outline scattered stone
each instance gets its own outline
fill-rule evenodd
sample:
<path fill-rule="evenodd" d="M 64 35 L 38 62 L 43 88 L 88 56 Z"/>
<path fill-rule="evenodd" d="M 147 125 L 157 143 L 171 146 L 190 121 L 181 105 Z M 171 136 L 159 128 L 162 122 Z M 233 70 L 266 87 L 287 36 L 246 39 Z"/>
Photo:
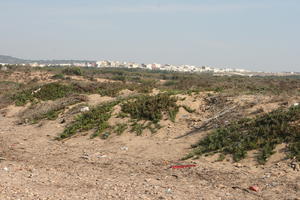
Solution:
<path fill-rule="evenodd" d="M 164 191 L 168 194 L 172 194 L 172 190 L 169 188 Z"/>
<path fill-rule="evenodd" d="M 267 179 L 265 178 L 270 178 L 271 176 L 271 174 L 269 173 L 265 173 L 263 177 L 263 178 Z"/>
<path fill-rule="evenodd" d="M 189 115 L 182 115 L 181 117 L 185 119 L 189 117 Z"/>
<path fill-rule="evenodd" d="M 6 167 L 4 167 L 3 169 L 4 171 L 8 171 L 10 170 Z"/>
<path fill-rule="evenodd" d="M 243 165 L 239 163 L 235 163 L 234 166 L 238 168 L 242 168 L 243 166 Z"/>
<path fill-rule="evenodd" d="M 127 151 L 128 149 L 128 147 L 126 146 L 122 146 L 120 149 L 124 151 Z"/>
<path fill-rule="evenodd" d="M 89 157 L 87 156 L 81 156 L 81 158 L 85 159 L 89 159 Z"/>
<path fill-rule="evenodd" d="M 270 186 L 274 187 L 280 185 L 276 182 L 272 182 L 270 185 Z"/>
<path fill-rule="evenodd" d="M 171 176 L 176 177 L 174 178 L 178 179 L 178 175 L 172 174 Z"/>

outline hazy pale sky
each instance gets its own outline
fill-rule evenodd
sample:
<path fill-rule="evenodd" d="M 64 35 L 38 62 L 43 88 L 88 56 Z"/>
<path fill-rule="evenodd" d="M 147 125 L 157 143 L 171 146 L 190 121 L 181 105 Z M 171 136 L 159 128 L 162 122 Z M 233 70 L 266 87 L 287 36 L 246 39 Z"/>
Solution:
<path fill-rule="evenodd" d="M 266 71 L 300 71 L 300 0 L 0 0 L 0 54 L 14 56 L 29 59 L 87 59 L 100 60 L 105 59 L 146 63 L 158 62 L 158 63 L 206 65 L 220 67 L 232 67 Z"/>

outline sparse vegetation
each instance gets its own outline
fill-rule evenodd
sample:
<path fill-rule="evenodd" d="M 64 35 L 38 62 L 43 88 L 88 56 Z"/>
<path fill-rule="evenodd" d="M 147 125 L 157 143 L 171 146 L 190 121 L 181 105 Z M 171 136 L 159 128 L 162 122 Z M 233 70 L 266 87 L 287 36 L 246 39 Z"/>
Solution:
<path fill-rule="evenodd" d="M 79 67 L 69 67 L 64 69 L 63 68 L 62 73 L 66 75 L 71 75 L 82 76 L 83 74 L 83 72 L 81 68 Z"/>
<path fill-rule="evenodd" d="M 86 101 L 86 97 L 79 95 L 74 95 L 72 96 L 56 100 L 52 102 L 47 102 L 35 104 L 32 105 L 21 113 L 20 114 L 19 116 L 23 124 L 26 120 L 30 123 L 35 123 L 43 119 L 47 119 L 52 120 L 56 119 L 61 112 L 68 106 L 85 101 Z"/>
<path fill-rule="evenodd" d="M 135 132 L 137 136 L 142 135 L 144 129 L 145 129 L 147 128 L 143 125 L 145 124 L 141 124 L 137 122 L 134 122 L 131 126 L 131 130 L 129 131 L 134 132 Z"/>
<path fill-rule="evenodd" d="M 60 73 L 58 74 L 56 74 L 51 77 L 52 79 L 57 80 L 64 80 L 65 78 L 64 74 Z"/>
<path fill-rule="evenodd" d="M 162 93 L 154 96 L 146 95 L 142 95 L 133 100 L 131 100 L 121 105 L 122 109 L 122 112 L 130 114 L 131 117 L 138 120 L 148 120 L 153 122 L 154 123 L 158 123 L 162 118 L 164 113 L 169 115 L 169 116 L 173 121 L 175 118 L 179 108 L 176 104 L 177 99 L 176 98 L 164 93 Z"/>
<path fill-rule="evenodd" d="M 210 153 L 215 153 L 232 154 L 234 161 L 238 161 L 246 157 L 248 151 L 253 150 L 259 150 L 257 158 L 258 162 L 262 164 L 266 162 L 268 158 L 272 155 L 276 145 L 283 143 L 289 144 L 288 152 L 288 156 L 295 157 L 299 160 L 300 156 L 299 146 L 300 132 L 300 126 L 299 122 L 300 118 L 300 106 L 291 106 L 288 110 L 278 109 L 253 119 L 242 119 L 234 122 L 222 128 L 217 129 L 196 144 L 192 146 L 195 149 L 185 158 L 189 158 L 195 155 L 200 155 Z"/>
<path fill-rule="evenodd" d="M 117 135 L 121 135 L 128 127 L 128 125 L 124 123 L 120 123 L 116 124 L 114 131 Z"/>
<path fill-rule="evenodd" d="M 300 80 L 298 76 L 284 77 L 255 77 L 227 76 L 217 77 L 210 74 L 197 74 L 129 69 L 92 69 L 73 67 L 64 68 L 52 67 L 38 68 L 18 67 L 10 67 L 3 77 L 7 76 L 15 71 L 19 71 L 30 78 L 23 84 L 7 81 L 0 82 L 1 93 L 0 100 L 5 106 L 13 100 L 16 105 L 24 105 L 29 102 L 33 103 L 29 108 L 33 110 L 42 110 L 29 118 L 31 122 L 43 119 L 56 119 L 67 105 L 62 103 L 62 107 L 51 107 L 47 110 L 40 109 L 39 106 L 49 105 L 48 99 L 55 102 L 64 101 L 71 95 L 86 94 L 99 94 L 103 96 L 118 97 L 120 92 L 126 89 L 135 92 L 135 96 L 125 99 L 119 98 L 113 102 L 97 106 L 90 111 L 79 115 L 73 123 L 69 125 L 60 137 L 62 139 L 73 135 L 77 132 L 93 129 L 95 130 L 91 137 L 99 136 L 105 138 L 114 133 L 120 135 L 127 129 L 140 135 L 148 128 L 153 134 L 160 128 L 159 121 L 165 118 L 175 122 L 176 116 L 180 107 L 193 114 L 195 110 L 186 105 L 177 106 L 177 98 L 173 95 L 182 94 L 189 95 L 204 91 L 211 91 L 208 97 L 204 99 L 207 105 L 217 106 L 222 105 L 226 106 L 226 97 L 241 94 L 275 94 L 284 93 L 288 96 L 293 93 L 300 94 Z M 252 119 L 243 119 L 232 123 L 220 129 L 214 130 L 212 134 L 194 146 L 194 150 L 191 155 L 197 155 L 213 153 L 221 153 L 220 155 L 232 154 L 235 161 L 245 158 L 249 150 L 258 149 L 259 151 L 257 158 L 260 163 L 264 163 L 272 154 L 277 144 L 284 142 L 288 143 L 289 155 L 299 158 L 299 143 L 292 141 L 299 137 L 296 130 L 297 122 L 287 117 L 293 108 L 288 111 L 280 110 Z M 114 127 L 110 126 L 107 121 L 111 117 L 112 105 L 121 105 L 121 110 L 116 117 L 128 119 L 128 124 L 118 124 Z M 52 73 L 50 78 L 62 81 L 40 85 L 40 78 L 33 75 L 29 77 L 32 72 L 45 70 Z M 67 75 L 81 76 L 87 81 L 78 81 L 67 79 Z M 146 95 L 152 92 L 154 88 L 164 92 L 157 95 Z M 104 78 L 118 81 L 97 82 L 95 78 Z M 288 129 L 288 133 L 283 132 Z"/>
<path fill-rule="evenodd" d="M 36 99 L 45 101 L 48 100 L 54 100 L 56 99 L 65 97 L 73 93 L 74 93 L 73 88 L 67 85 L 62 84 L 58 83 L 51 83 L 47 84 L 29 89 L 25 89 L 17 93 L 12 97 L 15 102 L 16 106 L 21 106 L 27 103 L 28 102 L 33 101 Z"/>
<path fill-rule="evenodd" d="M 186 105 L 182 105 L 181 107 L 183 107 L 187 112 L 191 113 L 195 112 L 195 109 L 193 109 Z"/>
<path fill-rule="evenodd" d="M 109 125 L 107 121 L 109 120 L 111 116 L 112 108 L 120 102 L 117 101 L 112 101 L 114 102 L 110 102 L 99 105 L 93 108 L 89 111 L 81 114 L 76 118 L 74 122 L 69 125 L 58 138 L 58 139 L 62 139 L 67 138 L 77 133 L 78 132 L 87 131 L 93 129 L 95 130 L 93 135 L 91 136 L 92 138 L 98 136 L 104 132 L 108 127 L 109 129 Z"/>

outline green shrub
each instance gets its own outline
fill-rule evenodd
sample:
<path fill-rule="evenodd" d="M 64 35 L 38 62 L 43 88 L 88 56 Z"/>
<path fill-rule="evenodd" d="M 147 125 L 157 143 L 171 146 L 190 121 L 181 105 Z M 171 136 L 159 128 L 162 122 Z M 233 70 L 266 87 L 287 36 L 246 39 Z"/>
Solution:
<path fill-rule="evenodd" d="M 142 124 L 136 122 L 132 124 L 131 127 L 132 127 L 130 131 L 133 132 L 135 132 L 137 136 L 141 135 L 143 132 L 143 131 L 146 127 Z"/>
<path fill-rule="evenodd" d="M 184 105 L 180 106 L 183 107 L 187 112 L 192 113 L 196 111 L 196 110 L 189 107 L 189 106 Z"/>
<path fill-rule="evenodd" d="M 62 84 L 58 83 L 51 83 L 47 84 L 29 89 L 25 89 L 13 95 L 12 98 L 17 106 L 21 106 L 27 103 L 28 102 L 32 102 L 36 99 L 45 101 L 48 100 L 53 100 L 71 95 L 71 94 L 75 93 L 75 92 L 72 86 Z"/>
<path fill-rule="evenodd" d="M 299 162 L 300 160 L 300 139 L 298 136 L 297 141 L 294 142 L 290 144 L 288 150 L 289 148 L 289 156 L 290 158 L 294 158 L 295 157 Z"/>
<path fill-rule="evenodd" d="M 79 76 L 83 75 L 83 72 L 81 68 L 79 67 L 69 67 L 62 70 L 62 72 L 63 74 L 68 75 L 74 75 Z"/>
<path fill-rule="evenodd" d="M 51 77 L 51 78 L 55 80 L 59 79 L 60 80 L 64 80 L 65 78 L 64 74 L 60 73 L 58 74 L 56 74 Z"/>
<path fill-rule="evenodd" d="M 15 101 L 15 105 L 17 106 L 21 106 L 26 104 L 27 102 L 32 101 L 34 100 L 34 96 L 32 94 L 31 90 L 23 90 L 23 91 L 16 93 L 18 94 L 13 95 L 12 99 Z"/>
<path fill-rule="evenodd" d="M 128 127 L 128 125 L 124 123 L 118 123 L 115 128 L 114 132 L 118 134 L 116 135 L 121 135 Z"/>
<path fill-rule="evenodd" d="M 33 92 L 33 97 L 44 101 L 49 100 L 54 100 L 56 99 L 65 97 L 73 93 L 75 93 L 73 90 L 73 88 L 71 86 L 65 85 L 58 83 L 48 83 L 50 84 L 46 84 L 40 87 L 40 89 L 36 90 L 38 92 Z"/>
<path fill-rule="evenodd" d="M 289 155 L 296 157 L 299 161 L 300 155 L 300 147 L 299 143 L 300 135 L 300 126 L 299 122 L 300 118 L 300 106 L 291 106 L 288 110 L 278 109 L 253 119 L 241 119 L 226 126 L 215 130 L 206 137 L 198 142 L 197 144 L 193 145 L 194 151 L 185 157 L 186 158 L 192 157 L 194 155 L 200 155 L 210 153 L 217 153 L 232 154 L 234 161 L 238 161 L 246 157 L 248 151 L 258 149 L 259 153 L 257 157 L 258 162 L 262 164 L 266 162 L 268 158 L 274 153 L 273 151 L 277 144 L 285 143 L 290 144 L 289 149 Z"/>
<path fill-rule="evenodd" d="M 176 104 L 177 99 L 174 97 L 170 97 L 170 95 L 164 93 L 153 96 L 147 95 L 142 95 L 138 97 L 134 100 L 127 101 L 127 102 L 121 105 L 122 111 L 122 112 L 130 114 L 131 117 L 138 120 L 148 120 L 157 123 L 162 119 L 163 113 L 168 113 L 170 118 L 174 120 L 176 115 L 178 111 L 178 107 Z"/>
<path fill-rule="evenodd" d="M 119 103 L 118 101 L 112 101 L 114 102 L 110 102 L 102 104 L 94 108 L 93 108 L 89 111 L 80 115 L 76 118 L 74 122 L 69 125 L 58 138 L 59 139 L 63 139 L 71 136 L 77 133 L 78 132 L 87 131 L 92 129 L 96 129 L 95 130 L 94 134 L 90 137 L 95 137 L 99 135 L 105 130 L 110 127 L 107 121 L 110 119 L 113 107 Z"/>
<path fill-rule="evenodd" d="M 125 77 L 127 76 L 121 75 L 115 75 L 117 76 L 113 76 L 111 79 L 111 80 L 115 80 L 125 82 L 127 78 Z"/>
<path fill-rule="evenodd" d="M 142 80 L 140 81 L 140 85 L 138 85 L 136 89 L 138 91 L 136 92 L 143 93 L 151 93 L 153 89 L 153 87 L 154 89 L 156 85 L 156 81 L 154 80 Z"/>

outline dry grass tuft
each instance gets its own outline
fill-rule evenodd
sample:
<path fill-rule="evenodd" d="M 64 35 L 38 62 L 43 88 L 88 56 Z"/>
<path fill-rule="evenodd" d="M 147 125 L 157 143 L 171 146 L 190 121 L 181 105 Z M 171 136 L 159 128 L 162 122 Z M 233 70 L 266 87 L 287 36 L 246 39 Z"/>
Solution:
<path fill-rule="evenodd" d="M 63 98 L 53 101 L 49 101 L 37 104 L 32 105 L 21 113 L 20 113 L 19 117 L 20 119 L 20 123 L 22 123 L 29 122 L 34 123 L 42 119 L 56 119 L 59 113 L 63 111 L 67 106 L 74 105 L 74 104 L 82 102 L 87 101 L 87 97 L 82 95 L 71 95 L 73 96 Z"/>

